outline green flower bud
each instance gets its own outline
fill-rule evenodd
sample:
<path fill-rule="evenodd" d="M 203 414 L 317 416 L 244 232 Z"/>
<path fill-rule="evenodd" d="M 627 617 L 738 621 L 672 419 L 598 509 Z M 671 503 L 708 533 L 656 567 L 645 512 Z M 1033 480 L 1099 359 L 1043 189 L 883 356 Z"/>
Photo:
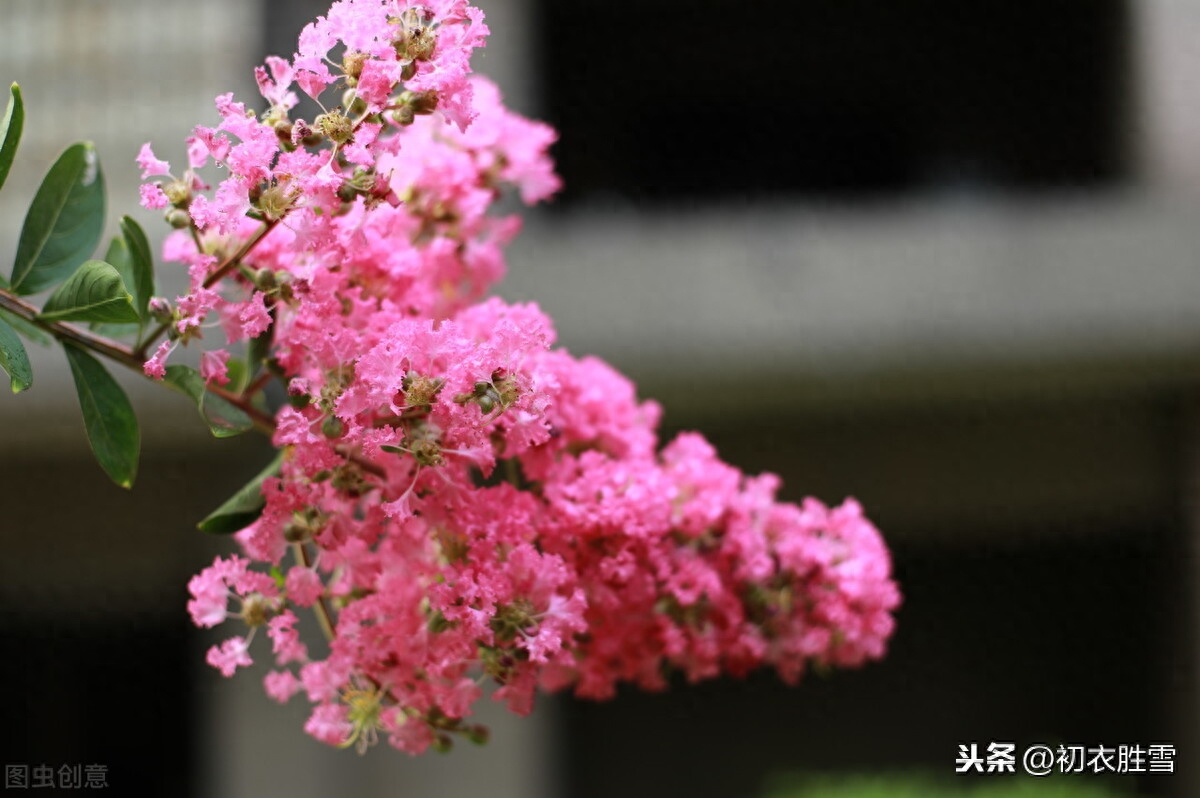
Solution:
<path fill-rule="evenodd" d="M 322 423 L 321 428 L 322 434 L 327 438 L 332 440 L 341 438 L 345 433 L 345 425 L 343 421 L 336 416 L 331 415 L 325 418 Z"/>
<path fill-rule="evenodd" d="M 394 111 L 391 116 L 393 121 L 398 125 L 403 127 L 413 124 L 416 115 L 414 109 L 409 105 L 403 105 Z"/>
<path fill-rule="evenodd" d="M 274 271 L 267 267 L 263 267 L 254 273 L 253 281 L 256 287 L 265 292 L 269 292 L 276 287 L 276 276 Z"/>
<path fill-rule="evenodd" d="M 481 746 L 487 744 L 490 738 L 490 732 L 489 728 L 481 724 L 475 724 L 464 727 L 464 732 L 467 738 L 471 743 Z"/>
<path fill-rule="evenodd" d="M 185 229 L 191 225 L 191 218 L 187 211 L 179 208 L 174 208 L 165 214 L 166 220 L 170 226 L 176 229 Z"/>
<path fill-rule="evenodd" d="M 308 540 L 311 535 L 312 529 L 306 524 L 299 520 L 293 520 L 284 526 L 283 531 L 283 535 L 286 541 L 290 543 L 300 543 Z"/>

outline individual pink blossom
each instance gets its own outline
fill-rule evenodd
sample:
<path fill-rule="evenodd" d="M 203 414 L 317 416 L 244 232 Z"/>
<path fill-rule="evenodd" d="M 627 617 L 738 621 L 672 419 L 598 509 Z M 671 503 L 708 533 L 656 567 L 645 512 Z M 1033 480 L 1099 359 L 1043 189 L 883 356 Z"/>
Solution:
<path fill-rule="evenodd" d="M 141 185 L 139 189 L 140 197 L 140 204 L 145 208 L 149 210 L 161 210 L 168 207 L 170 203 L 166 195 L 158 184 L 154 183 L 146 183 Z"/>
<path fill-rule="evenodd" d="M 170 175 L 170 168 L 168 163 L 160 159 L 155 156 L 149 143 L 143 143 L 136 160 L 139 166 L 142 170 L 141 177 L 145 179 L 153 175 L 161 175 L 165 176 Z"/>
<path fill-rule="evenodd" d="M 344 705 L 324 703 L 316 706 L 304 726 L 305 731 L 317 739 L 331 745 L 339 745 L 348 738 L 353 728 L 346 718 L 346 709 Z"/>
<path fill-rule="evenodd" d="M 268 696 L 280 703 L 287 703 L 300 688 L 300 683 L 293 673 L 286 671 L 269 671 L 264 678 L 264 689 Z"/>
<path fill-rule="evenodd" d="M 157 347 L 153 356 L 144 363 L 143 370 L 146 376 L 155 379 L 162 379 L 165 375 L 165 360 L 173 349 L 175 345 L 169 340 L 165 340 Z"/>
<path fill-rule="evenodd" d="M 301 607 L 309 607 L 315 603 L 324 591 L 324 585 L 315 570 L 310 568 L 293 568 L 287 573 L 285 589 L 290 600 L 294 602 Z"/>
<path fill-rule="evenodd" d="M 200 374 L 206 383 L 215 383 L 223 386 L 229 382 L 228 371 L 229 351 L 224 349 L 206 351 L 201 357 Z"/>
<path fill-rule="evenodd" d="M 237 636 L 228 639 L 218 646 L 214 646 L 209 649 L 206 660 L 211 665 L 219 669 L 224 677 L 231 677 L 238 666 L 245 667 L 253 664 L 248 652 L 249 644 L 245 638 Z"/>
<path fill-rule="evenodd" d="M 298 619 L 289 609 L 272 618 L 267 623 L 268 635 L 272 641 L 274 654 L 279 665 L 285 665 L 292 662 L 308 662 L 308 656 L 307 649 L 294 627 Z"/>

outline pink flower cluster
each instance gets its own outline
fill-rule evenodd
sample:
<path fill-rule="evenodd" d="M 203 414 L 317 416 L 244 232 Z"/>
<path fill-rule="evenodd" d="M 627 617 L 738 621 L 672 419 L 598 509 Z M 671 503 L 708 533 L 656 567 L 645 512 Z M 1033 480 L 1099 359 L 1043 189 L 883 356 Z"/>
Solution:
<path fill-rule="evenodd" d="M 264 626 L 277 667 L 266 679 L 267 693 L 283 702 L 301 690 L 315 706 L 305 729 L 325 743 L 367 745 L 382 732 L 397 748 L 414 753 L 485 733 L 466 720 L 489 679 L 512 711 L 528 713 L 538 687 L 604 699 L 623 681 L 660 690 L 673 670 L 694 681 L 769 666 L 794 682 L 808 665 L 854 666 L 883 655 L 899 596 L 882 539 L 853 500 L 831 510 L 811 499 L 798 506 L 775 501 L 776 477 L 747 477 L 722 461 L 699 435 L 684 434 L 660 450 L 655 430 L 660 409 L 637 399 L 632 384 L 604 363 L 555 350 L 552 322 L 534 306 L 480 298 L 504 272 L 503 246 L 518 232 L 518 219 L 488 214 L 502 190 L 514 188 L 527 203 L 544 199 L 559 187 L 546 153 L 554 131 L 504 110 L 494 85 L 469 75 L 469 55 L 487 35 L 481 13 L 461 0 L 342 0 L 304 31 L 294 59 L 269 58 L 257 81 L 271 107 L 257 115 L 227 94 L 216 101 L 223 121 L 215 128 L 198 127 L 188 142 L 188 169 L 178 178 L 146 146 L 142 155 L 145 204 L 165 209 L 176 227 L 166 257 L 188 263 L 192 290 L 158 311 L 169 323 L 169 335 L 145 369 L 159 376 L 173 347 L 199 339 L 205 318 L 218 314 L 227 343 L 205 352 L 204 377 L 215 385 L 227 384 L 231 343 L 269 343 L 268 371 L 285 382 L 289 400 L 275 415 L 274 443 L 286 453 L 279 476 L 265 481 L 262 516 L 236 536 L 246 557 L 219 558 L 191 581 L 189 611 L 201 627 L 239 617 L 251 630 L 211 649 L 208 661 L 227 675 L 250 663 L 251 639 Z M 316 100 L 335 83 L 346 88 L 343 105 L 310 121 L 291 118 L 295 85 Z M 327 651 L 314 655 L 299 638 L 297 610 L 312 610 L 328 633 Z M 213 191 L 198 174 L 211 159 L 229 170 Z"/>

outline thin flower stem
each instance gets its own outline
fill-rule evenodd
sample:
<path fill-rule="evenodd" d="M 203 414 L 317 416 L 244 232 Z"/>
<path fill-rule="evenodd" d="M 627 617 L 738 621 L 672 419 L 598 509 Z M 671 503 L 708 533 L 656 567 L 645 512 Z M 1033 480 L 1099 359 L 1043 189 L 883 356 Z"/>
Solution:
<path fill-rule="evenodd" d="M 250 252 L 285 216 L 281 216 L 280 218 L 266 221 L 253 235 L 244 242 L 237 252 L 230 256 L 218 266 L 216 270 L 204 280 L 203 288 L 210 288 L 222 279 L 230 272 L 241 264 L 242 259 L 247 256 Z"/>
<path fill-rule="evenodd" d="M 194 222 L 190 222 L 188 228 L 191 235 L 192 239 L 196 246 L 197 252 L 204 253 L 204 247 L 199 235 L 199 231 Z"/>
<path fill-rule="evenodd" d="M 276 376 L 268 370 L 264 369 L 261 374 L 240 393 L 243 398 L 249 398 L 254 396 L 266 386 Z"/>
<path fill-rule="evenodd" d="M 314 611 L 323 633 L 328 641 L 332 642 L 335 636 L 335 631 L 332 616 L 332 612 L 326 602 L 326 597 L 322 594 L 314 605 Z M 292 548 L 296 560 L 306 568 L 312 568 L 312 563 L 307 550 L 303 543 L 295 543 Z"/>

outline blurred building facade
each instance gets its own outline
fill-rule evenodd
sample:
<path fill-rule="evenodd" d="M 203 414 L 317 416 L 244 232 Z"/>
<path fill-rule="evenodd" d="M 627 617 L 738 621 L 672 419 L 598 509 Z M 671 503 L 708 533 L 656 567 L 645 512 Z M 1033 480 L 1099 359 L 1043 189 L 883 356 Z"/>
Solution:
<path fill-rule="evenodd" d="M 1200 6 L 1185 0 L 1095 3 L 1084 16 L 1072 2 L 917 2 L 907 6 L 826 0 L 728 5 L 651 2 L 619 9 L 595 1 L 481 0 L 494 34 L 477 67 L 496 78 L 517 109 L 555 122 L 564 134 L 557 151 L 569 188 L 557 207 L 535 212 L 511 252 L 506 298 L 537 301 L 556 321 L 563 345 L 609 359 L 665 405 L 668 428 L 700 428 L 735 465 L 782 474 L 790 499 L 859 497 L 892 545 L 906 601 L 888 660 L 786 691 L 769 677 L 625 697 L 606 705 L 545 700 L 531 719 L 498 718 L 490 746 L 416 761 L 378 750 L 363 760 L 310 743 L 300 729 L 304 707 L 271 705 L 253 677 L 222 681 L 201 663 L 207 640 L 186 630 L 183 583 L 217 552 L 185 519 L 197 518 L 261 466 L 261 448 L 206 439 L 174 398 L 135 388 L 145 432 L 142 487 L 116 497 L 88 455 L 65 370 L 52 353 L 37 354 L 35 392 L 0 403 L 0 470 L 12 496 L 39 497 L 0 522 L 8 555 L 0 598 L 15 651 L 10 679 L 54 678 L 55 712 L 31 695 L 19 711 L 35 731 L 9 759 L 111 758 L 113 783 L 155 779 L 197 796 L 307 795 L 756 796 L 770 772 L 928 768 L 950 774 L 958 743 L 1175 744 L 1181 765 L 1198 744 L 1196 560 L 1200 463 L 1200 271 L 1199 267 L 1200 112 L 1191 94 L 1200 83 Z M 21 158 L 0 199 L 0 242 L 11 253 L 26 201 L 58 149 L 91 136 L 107 166 L 113 218 L 135 205 L 133 155 L 144 139 L 175 160 L 190 126 L 212 118 L 211 97 L 231 89 L 251 97 L 250 69 L 267 51 L 286 55 L 303 22 L 324 10 L 321 0 L 187 3 L 170 0 L 6 0 L 0 35 L 0 78 L 21 81 L 30 115 Z M 1172 777 L 1146 776 L 1135 785 L 1144 795 L 1198 795 L 1199 778 L 1184 766 Z M 128 747 L 104 735 L 101 715 L 129 724 Z M 83 706 L 86 719 L 45 721 Z"/>

